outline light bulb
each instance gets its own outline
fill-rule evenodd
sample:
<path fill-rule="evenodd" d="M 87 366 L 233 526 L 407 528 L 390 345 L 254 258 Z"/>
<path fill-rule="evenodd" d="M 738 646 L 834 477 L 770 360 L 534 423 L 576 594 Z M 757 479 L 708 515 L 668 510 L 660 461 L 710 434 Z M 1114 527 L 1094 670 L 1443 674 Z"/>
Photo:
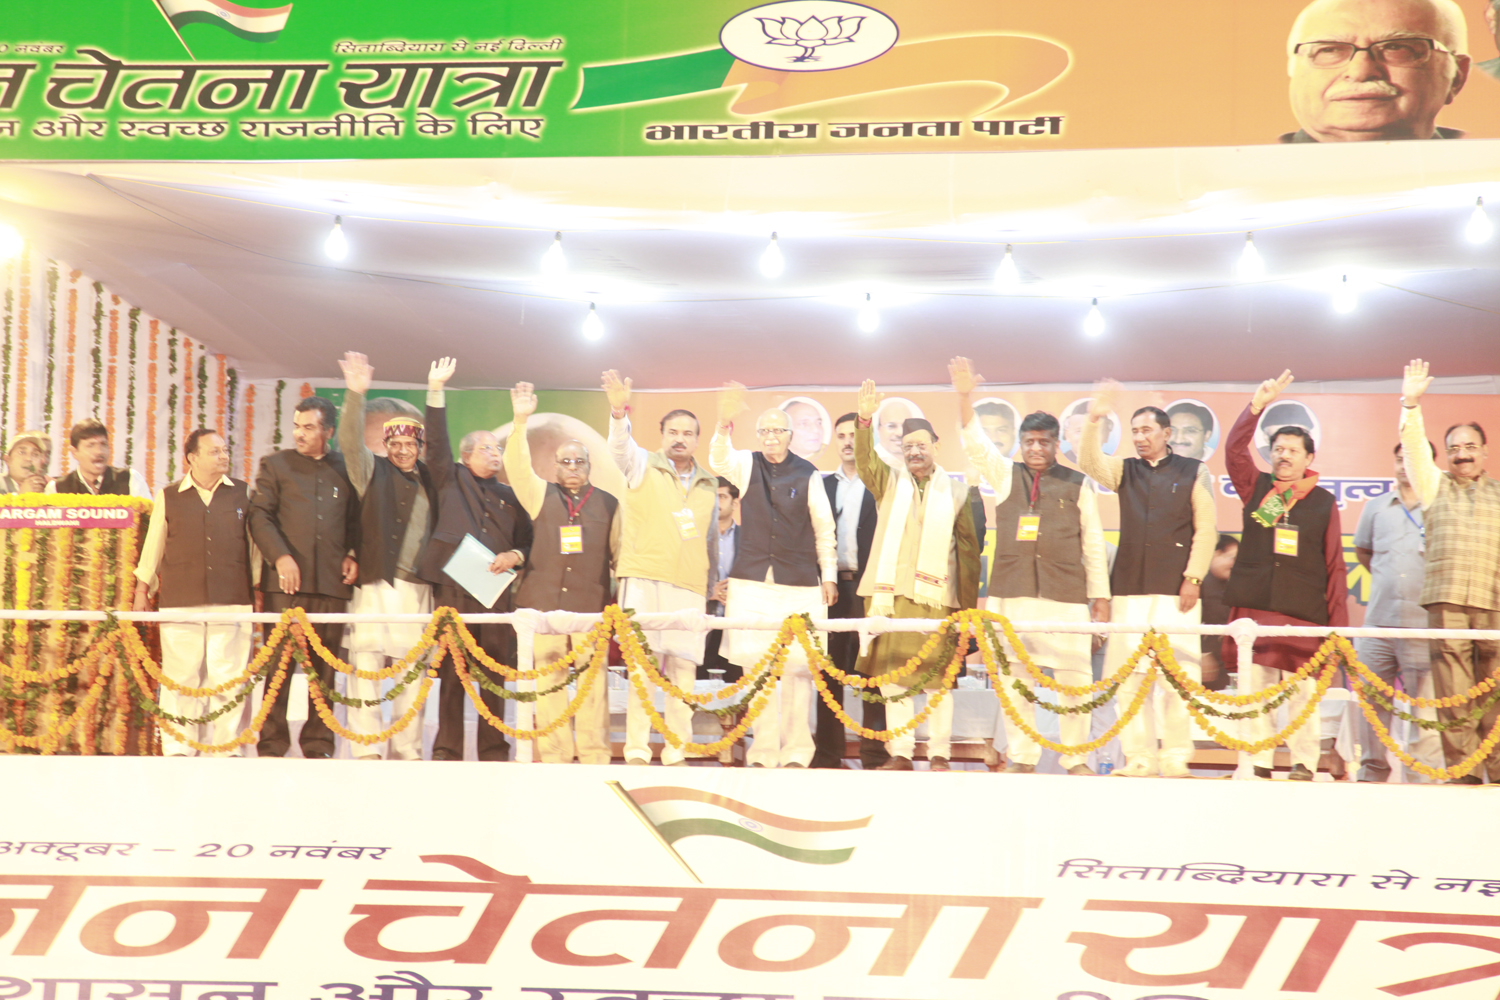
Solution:
<path fill-rule="evenodd" d="M 6 223 L 0 223 L 0 260 L 8 259 L 21 253 L 25 246 L 24 239 L 18 230 Z"/>
<path fill-rule="evenodd" d="M 1238 275 L 1241 280 L 1257 280 L 1265 275 L 1265 264 L 1253 241 L 1253 234 L 1247 232 L 1243 251 L 1238 263 Z"/>
<path fill-rule="evenodd" d="M 342 223 L 341 216 L 336 216 L 333 227 L 325 241 L 324 246 L 325 253 L 331 260 L 340 261 L 346 258 L 348 253 L 348 241 L 342 229 Z"/>
<path fill-rule="evenodd" d="M 994 283 L 997 288 L 1003 291 L 1013 289 L 1019 285 L 1020 279 L 1018 269 L 1014 261 L 1011 246 L 1007 245 L 1005 253 L 995 272 Z"/>
<path fill-rule="evenodd" d="M 879 325 L 880 319 L 878 310 L 873 304 L 870 292 L 866 293 L 865 301 L 859 310 L 857 317 L 857 325 L 860 331 L 867 333 L 872 333 L 876 331 Z"/>
<path fill-rule="evenodd" d="M 759 259 L 759 267 L 762 274 L 768 278 L 777 278 L 783 273 L 785 264 L 783 254 L 779 248 L 777 234 L 773 232 L 768 246 Z"/>
<path fill-rule="evenodd" d="M 1083 325 L 1084 332 L 1091 337 L 1096 337 L 1103 333 L 1106 325 L 1098 306 L 1098 300 L 1094 297 L 1089 311 L 1085 318 Z"/>
<path fill-rule="evenodd" d="M 582 331 L 585 338 L 589 340 L 598 340 L 603 337 L 604 327 L 596 311 L 595 304 L 591 302 L 588 313 L 582 325 Z"/>
<path fill-rule="evenodd" d="M 1332 305 L 1336 313 L 1347 314 L 1353 312 L 1357 306 L 1357 294 L 1354 287 L 1350 283 L 1347 275 L 1343 275 L 1334 292 Z"/>
<path fill-rule="evenodd" d="M 1477 244 L 1488 241 L 1494 232 L 1494 226 L 1484 210 L 1482 197 L 1476 199 L 1476 204 L 1465 231 L 1468 241 Z"/>
<path fill-rule="evenodd" d="M 545 275 L 553 277 L 563 274 L 567 269 L 567 260 L 561 245 L 561 233 L 557 232 L 552 243 L 542 257 L 540 263 L 541 272 Z"/>

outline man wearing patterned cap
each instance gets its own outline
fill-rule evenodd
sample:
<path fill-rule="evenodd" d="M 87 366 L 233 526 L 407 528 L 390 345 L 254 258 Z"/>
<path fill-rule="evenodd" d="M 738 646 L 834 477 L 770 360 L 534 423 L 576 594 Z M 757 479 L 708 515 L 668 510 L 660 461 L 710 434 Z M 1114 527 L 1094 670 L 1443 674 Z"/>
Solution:
<path fill-rule="evenodd" d="M 890 466 L 877 455 L 871 423 L 882 399 L 873 381 L 865 380 L 859 394 L 856 445 L 857 464 L 862 480 L 880 505 L 871 555 L 857 591 L 866 601 L 866 615 L 935 620 L 976 604 L 980 566 L 980 547 L 969 508 L 967 487 L 936 464 L 937 436 L 928 420 L 912 417 L 902 423 L 902 465 Z M 882 685 L 880 693 L 887 698 L 886 723 L 891 730 L 912 722 L 917 688 L 941 689 L 947 661 L 934 657 L 894 683 Z M 859 667 L 866 676 L 877 676 L 901 667 L 920 650 L 927 637 L 920 633 L 885 633 L 875 637 Z M 944 697 L 929 716 L 928 756 L 933 770 L 947 770 L 953 718 L 952 697 Z M 888 742 L 891 758 L 881 769 L 913 770 L 914 729 Z"/>
<path fill-rule="evenodd" d="M 349 478 L 360 499 L 359 578 L 349 612 L 357 614 L 430 614 L 433 609 L 432 587 L 416 575 L 416 563 L 431 534 L 437 506 L 434 484 L 426 465 L 419 460 L 424 439 L 423 422 L 405 414 L 383 422 L 384 456 L 375 456 L 366 444 L 364 404 L 374 372 L 365 355 L 349 351 L 340 362 L 347 386 L 339 428 L 339 441 Z M 420 642 L 423 625 L 358 621 L 348 633 L 352 666 L 361 671 L 378 672 Z M 368 734 L 384 730 L 381 705 L 382 681 L 350 675 L 346 695 L 369 704 L 348 706 L 348 724 L 355 733 Z M 385 754 L 388 759 L 421 760 L 423 721 L 419 716 L 389 739 Z M 391 701 L 391 722 L 402 719 L 420 691 L 421 669 L 412 677 L 393 678 L 400 688 Z M 454 366 L 451 358 L 433 363 L 430 379 L 446 378 Z M 381 759 L 381 744 L 353 748 L 359 759 Z"/>

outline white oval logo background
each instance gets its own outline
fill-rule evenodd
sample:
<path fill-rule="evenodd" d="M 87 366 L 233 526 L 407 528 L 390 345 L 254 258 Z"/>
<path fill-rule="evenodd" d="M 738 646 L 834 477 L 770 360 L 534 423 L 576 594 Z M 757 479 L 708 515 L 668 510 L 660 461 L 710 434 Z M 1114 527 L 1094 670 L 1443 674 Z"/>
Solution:
<path fill-rule="evenodd" d="M 720 33 L 720 44 L 739 60 L 766 69 L 796 72 L 818 72 L 845 68 L 873 60 L 893 48 L 899 37 L 899 28 L 891 18 L 875 8 L 845 0 L 784 0 L 743 11 L 725 23 Z"/>

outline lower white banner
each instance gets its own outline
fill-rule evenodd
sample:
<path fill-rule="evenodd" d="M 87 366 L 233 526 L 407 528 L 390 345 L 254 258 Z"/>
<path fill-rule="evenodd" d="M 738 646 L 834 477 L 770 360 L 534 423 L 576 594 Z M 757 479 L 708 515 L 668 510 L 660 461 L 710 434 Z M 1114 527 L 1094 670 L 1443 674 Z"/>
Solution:
<path fill-rule="evenodd" d="M 1296 996 L 1493 998 L 1500 987 L 1500 864 L 1493 846 L 1500 800 L 1489 788 L 1197 780 L 1127 780 L 1015 775 L 563 766 L 471 763 L 24 757 L 0 758 L 0 1000 L 677 1000 L 683 998 L 946 1000 L 1281 1000 Z"/>

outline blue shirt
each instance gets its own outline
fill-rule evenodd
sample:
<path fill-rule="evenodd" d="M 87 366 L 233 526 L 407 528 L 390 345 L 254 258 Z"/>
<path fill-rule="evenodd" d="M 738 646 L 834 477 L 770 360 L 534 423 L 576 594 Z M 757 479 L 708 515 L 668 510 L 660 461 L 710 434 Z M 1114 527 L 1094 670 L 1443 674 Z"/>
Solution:
<path fill-rule="evenodd" d="M 732 524 L 728 530 L 719 534 L 718 539 L 718 574 L 717 579 L 724 580 L 729 578 L 736 554 L 738 525 Z M 725 612 L 724 603 L 715 601 L 710 603 L 712 608 L 712 614 L 723 616 Z"/>
<path fill-rule="evenodd" d="M 1428 627 L 1428 614 L 1419 602 L 1425 571 L 1425 549 L 1422 531 L 1423 513 L 1419 504 L 1410 509 L 1404 508 L 1398 491 L 1365 503 L 1354 537 L 1355 547 L 1372 550 L 1370 595 L 1366 610 L 1365 625 L 1372 627 Z"/>

